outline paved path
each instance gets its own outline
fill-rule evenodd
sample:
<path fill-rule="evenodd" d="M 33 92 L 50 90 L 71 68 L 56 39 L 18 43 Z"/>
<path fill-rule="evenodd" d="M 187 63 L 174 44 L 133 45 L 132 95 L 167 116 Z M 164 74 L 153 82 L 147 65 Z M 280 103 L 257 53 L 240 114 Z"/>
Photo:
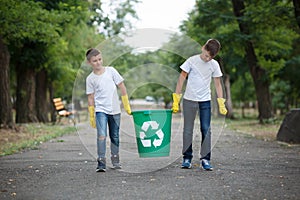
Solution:
<path fill-rule="evenodd" d="M 117 171 L 109 168 L 106 173 L 95 173 L 96 164 L 95 159 L 95 130 L 90 129 L 88 124 L 79 124 L 77 133 L 67 135 L 40 145 L 38 149 L 0 158 L 0 199 L 45 200 L 96 199 L 262 199 L 300 199 L 300 146 L 290 146 L 274 142 L 267 142 L 248 137 L 226 129 L 220 134 L 215 134 L 213 141 L 214 145 L 212 153 L 212 163 L 215 171 L 209 172 L 199 169 L 198 156 L 199 145 L 195 144 L 195 157 L 192 169 L 186 170 L 180 169 L 181 159 L 180 155 L 181 147 L 181 118 L 173 117 L 171 153 L 169 157 L 161 158 L 139 158 L 137 152 L 132 119 L 124 115 L 121 128 L 121 155 L 123 170 Z M 195 137 L 195 141 L 199 141 L 199 132 Z"/>

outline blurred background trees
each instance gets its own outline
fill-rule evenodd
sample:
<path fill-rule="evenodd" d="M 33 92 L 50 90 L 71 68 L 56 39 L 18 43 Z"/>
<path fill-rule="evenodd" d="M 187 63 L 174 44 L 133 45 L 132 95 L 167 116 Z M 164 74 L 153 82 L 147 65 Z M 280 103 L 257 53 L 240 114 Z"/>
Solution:
<path fill-rule="evenodd" d="M 222 47 L 221 55 L 224 67 L 224 73 L 230 75 L 230 82 L 232 86 L 233 102 L 243 102 L 243 104 L 251 101 L 257 102 L 257 106 L 259 114 L 259 120 L 262 122 L 274 116 L 273 110 L 272 99 L 276 93 L 271 93 L 270 86 L 285 77 L 281 76 L 288 67 L 289 63 L 293 60 L 295 65 L 300 65 L 297 61 L 299 57 L 299 47 L 296 47 L 299 42 L 299 28 L 296 22 L 297 17 L 294 12 L 295 8 L 292 1 L 277 1 L 269 0 L 263 1 L 257 0 L 253 1 L 241 0 L 224 0 L 220 1 L 198 0 L 194 9 L 190 14 L 189 19 L 184 22 L 181 30 L 201 43 L 205 42 L 205 39 L 212 37 L 217 38 L 221 41 Z M 299 99 L 298 92 L 294 91 L 295 99 L 287 102 L 282 99 L 279 101 L 287 103 L 286 108 L 290 106 L 296 106 Z M 299 85 L 292 84 L 296 80 L 289 80 L 287 83 L 299 89 Z M 254 85 L 255 95 L 250 95 L 250 92 Z M 252 77 L 252 81 L 246 78 L 249 73 Z"/>
<path fill-rule="evenodd" d="M 56 120 L 51 98 L 59 96 L 71 103 L 74 83 L 78 70 L 85 58 L 86 49 L 97 46 L 102 41 L 120 34 L 125 34 L 134 27 L 131 23 L 131 19 L 137 19 L 134 6 L 139 0 L 130 0 L 110 1 L 110 11 L 103 10 L 102 0 L 0 0 L 0 9 L 0 121 L 1 127 L 13 127 L 14 123 L 47 122 Z M 300 72 L 299 68 L 300 60 L 299 33 L 300 29 L 299 4 L 298 0 L 268 0 L 264 1 L 256 0 L 252 1 L 246 0 L 196 0 L 194 8 L 180 27 L 180 33 L 173 35 L 170 40 L 162 48 L 174 49 L 173 53 L 179 48 L 188 56 L 199 53 L 200 49 L 195 52 L 195 47 L 183 37 L 188 36 L 202 45 L 210 38 L 217 38 L 222 43 L 222 49 L 217 59 L 220 63 L 223 71 L 229 111 L 228 117 L 235 118 L 234 108 L 240 107 L 243 109 L 250 106 L 258 110 L 258 119 L 262 123 L 271 119 L 277 114 L 285 114 L 290 108 L 299 107 L 300 96 Z M 136 66 L 156 63 L 167 66 L 179 72 L 179 67 L 185 60 L 182 56 L 160 50 L 135 54 L 130 52 L 133 48 L 126 45 L 123 41 L 115 40 L 110 48 L 116 51 L 126 51 L 126 55 L 118 58 L 111 64 L 119 70 L 121 74 L 126 73 Z M 162 96 L 167 104 L 171 102 L 171 95 L 173 91 L 158 84 L 148 84 L 132 94 L 132 98 L 143 98 L 147 96 L 154 96 L 158 101 Z M 125 82 L 134 82 L 133 78 L 128 77 Z"/>
<path fill-rule="evenodd" d="M 93 47 L 105 38 L 105 34 L 96 32 L 95 24 L 100 23 L 111 34 L 117 34 L 128 21 L 124 18 L 127 14 L 134 15 L 135 12 L 131 9 L 132 1 L 125 1 L 114 10 L 118 13 L 114 22 L 101 14 L 101 1 L 96 1 L 66 0 L 62 1 L 56 0 L 4 0 L 0 2 L 0 24 L 1 28 L 0 33 L 0 48 L 1 61 L 0 66 L 1 76 L 0 93 L 1 91 L 0 104 L 0 121 L 1 127 L 12 127 L 14 123 L 13 121 L 12 108 L 16 110 L 15 123 L 42 122 L 49 122 L 49 113 L 53 113 L 52 98 L 58 96 L 70 101 L 72 96 L 72 90 L 78 67 L 84 59 L 84 55 L 87 48 Z M 52 115 L 52 120 L 55 115 Z"/>

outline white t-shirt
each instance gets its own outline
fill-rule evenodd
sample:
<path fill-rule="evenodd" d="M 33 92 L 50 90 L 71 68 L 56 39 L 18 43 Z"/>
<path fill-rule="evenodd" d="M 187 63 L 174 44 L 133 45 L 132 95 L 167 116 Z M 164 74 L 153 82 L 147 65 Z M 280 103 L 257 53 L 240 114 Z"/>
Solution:
<path fill-rule="evenodd" d="M 206 101 L 211 100 L 211 91 L 210 86 L 212 77 L 221 77 L 222 75 L 222 71 L 221 73 L 220 67 L 217 61 L 213 59 L 208 62 L 205 62 L 201 59 L 199 54 L 191 57 L 186 60 L 180 67 L 182 70 L 188 73 L 188 77 L 187 82 L 185 93 L 183 98 L 188 100 L 197 101 Z"/>
<path fill-rule="evenodd" d="M 122 82 L 124 81 L 123 77 L 119 74 L 115 68 L 111 67 L 105 67 L 105 70 L 103 74 L 99 75 L 95 74 L 94 72 L 90 73 L 88 77 L 86 79 L 86 94 L 90 94 L 94 93 L 95 108 L 95 112 L 104 112 L 104 113 L 113 115 L 121 112 L 120 108 L 120 104 L 116 86 Z"/>

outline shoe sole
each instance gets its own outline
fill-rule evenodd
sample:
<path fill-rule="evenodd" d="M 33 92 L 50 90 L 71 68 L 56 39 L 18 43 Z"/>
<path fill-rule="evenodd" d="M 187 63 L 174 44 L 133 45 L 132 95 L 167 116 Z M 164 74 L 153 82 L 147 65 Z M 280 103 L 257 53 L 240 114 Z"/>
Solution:
<path fill-rule="evenodd" d="M 110 169 L 122 169 L 122 167 L 120 166 L 114 166 Z"/>
<path fill-rule="evenodd" d="M 202 167 L 204 169 L 202 170 L 209 171 L 213 171 L 213 168 L 210 168 L 206 169 Z"/>
<path fill-rule="evenodd" d="M 181 166 L 182 169 L 191 169 L 193 167 L 191 166 Z"/>
<path fill-rule="evenodd" d="M 105 169 L 96 169 L 96 172 L 105 172 L 107 170 Z"/>

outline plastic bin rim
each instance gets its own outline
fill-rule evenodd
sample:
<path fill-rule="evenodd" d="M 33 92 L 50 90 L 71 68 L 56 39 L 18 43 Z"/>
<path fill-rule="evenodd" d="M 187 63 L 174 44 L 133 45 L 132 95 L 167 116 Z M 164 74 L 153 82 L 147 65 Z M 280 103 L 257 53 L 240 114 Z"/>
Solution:
<path fill-rule="evenodd" d="M 137 113 L 141 113 L 148 112 L 152 113 L 163 112 L 172 112 L 172 110 L 170 109 L 158 109 L 154 110 L 140 110 L 132 111 L 132 114 Z"/>

